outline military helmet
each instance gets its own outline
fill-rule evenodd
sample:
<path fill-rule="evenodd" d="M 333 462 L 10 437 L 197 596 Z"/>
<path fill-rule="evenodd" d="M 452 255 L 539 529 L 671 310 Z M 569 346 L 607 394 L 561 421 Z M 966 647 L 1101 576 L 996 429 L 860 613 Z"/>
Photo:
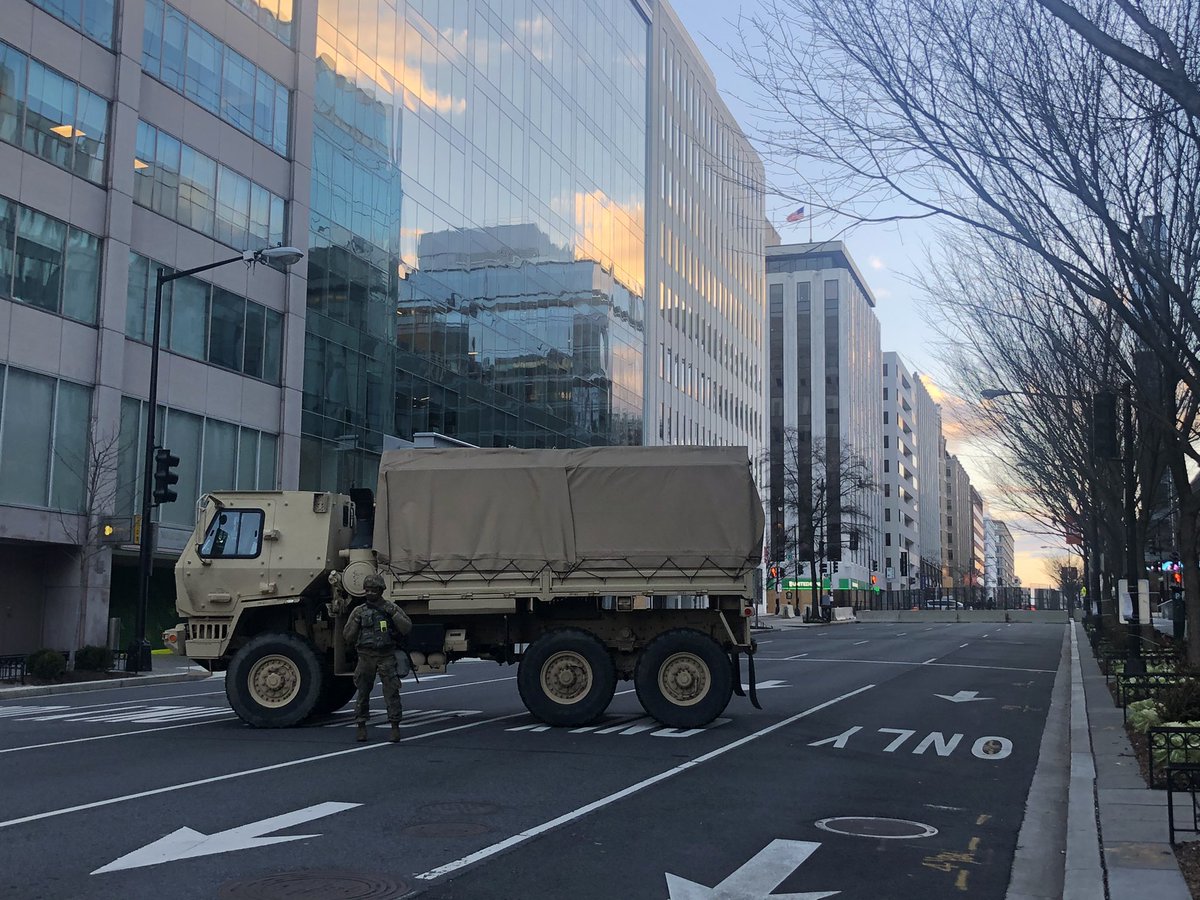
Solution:
<path fill-rule="evenodd" d="M 386 588 L 386 584 L 383 578 L 378 574 L 372 573 L 364 578 L 362 585 L 364 592 L 369 593 L 382 594 Z"/>

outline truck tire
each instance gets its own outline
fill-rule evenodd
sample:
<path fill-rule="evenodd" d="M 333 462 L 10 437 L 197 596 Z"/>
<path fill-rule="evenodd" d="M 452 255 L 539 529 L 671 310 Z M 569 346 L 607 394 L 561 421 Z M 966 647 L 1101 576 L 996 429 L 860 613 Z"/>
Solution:
<path fill-rule="evenodd" d="M 611 654 L 598 638 L 582 629 L 564 628 L 547 633 L 533 642 L 523 656 L 518 669 L 518 686 L 521 699 L 530 713 L 550 725 L 572 727 L 588 724 L 601 716 L 611 701 L 616 687 L 616 669 Z"/>
<path fill-rule="evenodd" d="M 674 728 L 697 728 L 708 724 L 724 711 L 732 694 L 732 669 L 728 657 L 719 644 L 708 635 L 694 629 L 674 629 L 654 639 L 641 654 L 635 672 L 635 684 L 638 698 L 646 712 L 664 725 Z"/>
<path fill-rule="evenodd" d="M 312 715 L 322 697 L 325 671 L 317 652 L 309 642 L 297 635 L 286 633 L 267 633 L 256 636 L 239 649 L 230 662 L 225 681 L 227 697 L 234 712 L 244 721 L 253 726 L 269 728 L 294 726 Z"/>
<path fill-rule="evenodd" d="M 323 685 L 321 695 L 313 712 L 314 717 L 326 716 L 339 710 L 354 697 L 357 689 L 352 676 L 340 676 L 333 674 L 332 665 L 325 665 L 323 669 Z"/>

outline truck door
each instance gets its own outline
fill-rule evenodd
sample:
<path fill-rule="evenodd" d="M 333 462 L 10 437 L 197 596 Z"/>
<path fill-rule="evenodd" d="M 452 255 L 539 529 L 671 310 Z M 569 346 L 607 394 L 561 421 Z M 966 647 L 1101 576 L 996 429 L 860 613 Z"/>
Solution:
<path fill-rule="evenodd" d="M 219 507 L 212 512 L 197 554 L 205 571 L 205 594 L 197 599 L 214 611 L 231 608 L 236 599 L 251 600 L 275 594 L 275 588 L 272 577 L 271 556 L 275 508 L 271 497 L 256 497 L 249 501 Z"/>

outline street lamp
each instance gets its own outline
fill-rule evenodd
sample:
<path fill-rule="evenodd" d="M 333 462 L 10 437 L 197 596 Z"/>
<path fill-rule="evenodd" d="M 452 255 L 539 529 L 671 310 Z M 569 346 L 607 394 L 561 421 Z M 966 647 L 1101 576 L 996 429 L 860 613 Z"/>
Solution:
<path fill-rule="evenodd" d="M 155 438 L 162 295 L 164 285 L 169 282 L 236 262 L 274 264 L 281 267 L 289 267 L 303 258 L 304 252 L 296 248 L 280 246 L 246 251 L 236 256 L 208 264 L 168 274 L 166 267 L 159 267 L 157 271 L 153 317 L 147 423 L 144 447 L 141 522 L 139 538 L 139 558 L 138 589 L 134 635 L 127 652 L 126 671 L 134 673 L 151 670 L 151 648 L 145 634 L 153 549 L 150 520 L 154 503 L 152 489 L 155 467 Z"/>

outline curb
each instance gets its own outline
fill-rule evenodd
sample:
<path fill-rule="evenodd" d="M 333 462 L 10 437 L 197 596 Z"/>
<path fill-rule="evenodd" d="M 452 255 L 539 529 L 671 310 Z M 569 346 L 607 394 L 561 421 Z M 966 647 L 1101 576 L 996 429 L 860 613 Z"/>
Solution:
<path fill-rule="evenodd" d="M 1067 841 L 1064 878 L 1064 900 L 1084 900 L 1107 896 L 1105 875 L 1101 855 L 1096 788 L 1097 775 L 1091 742 L 1090 726 L 1084 689 L 1076 624 L 1069 625 L 1071 665 L 1069 739 L 1070 757 L 1067 819 Z"/>
<path fill-rule="evenodd" d="M 180 673 L 170 674 L 137 676 L 101 681 L 82 682 L 47 685 L 35 685 L 0 688 L 0 700 L 61 694 L 107 690 L 117 688 L 202 680 L 212 676 L 207 670 L 189 670 Z"/>

